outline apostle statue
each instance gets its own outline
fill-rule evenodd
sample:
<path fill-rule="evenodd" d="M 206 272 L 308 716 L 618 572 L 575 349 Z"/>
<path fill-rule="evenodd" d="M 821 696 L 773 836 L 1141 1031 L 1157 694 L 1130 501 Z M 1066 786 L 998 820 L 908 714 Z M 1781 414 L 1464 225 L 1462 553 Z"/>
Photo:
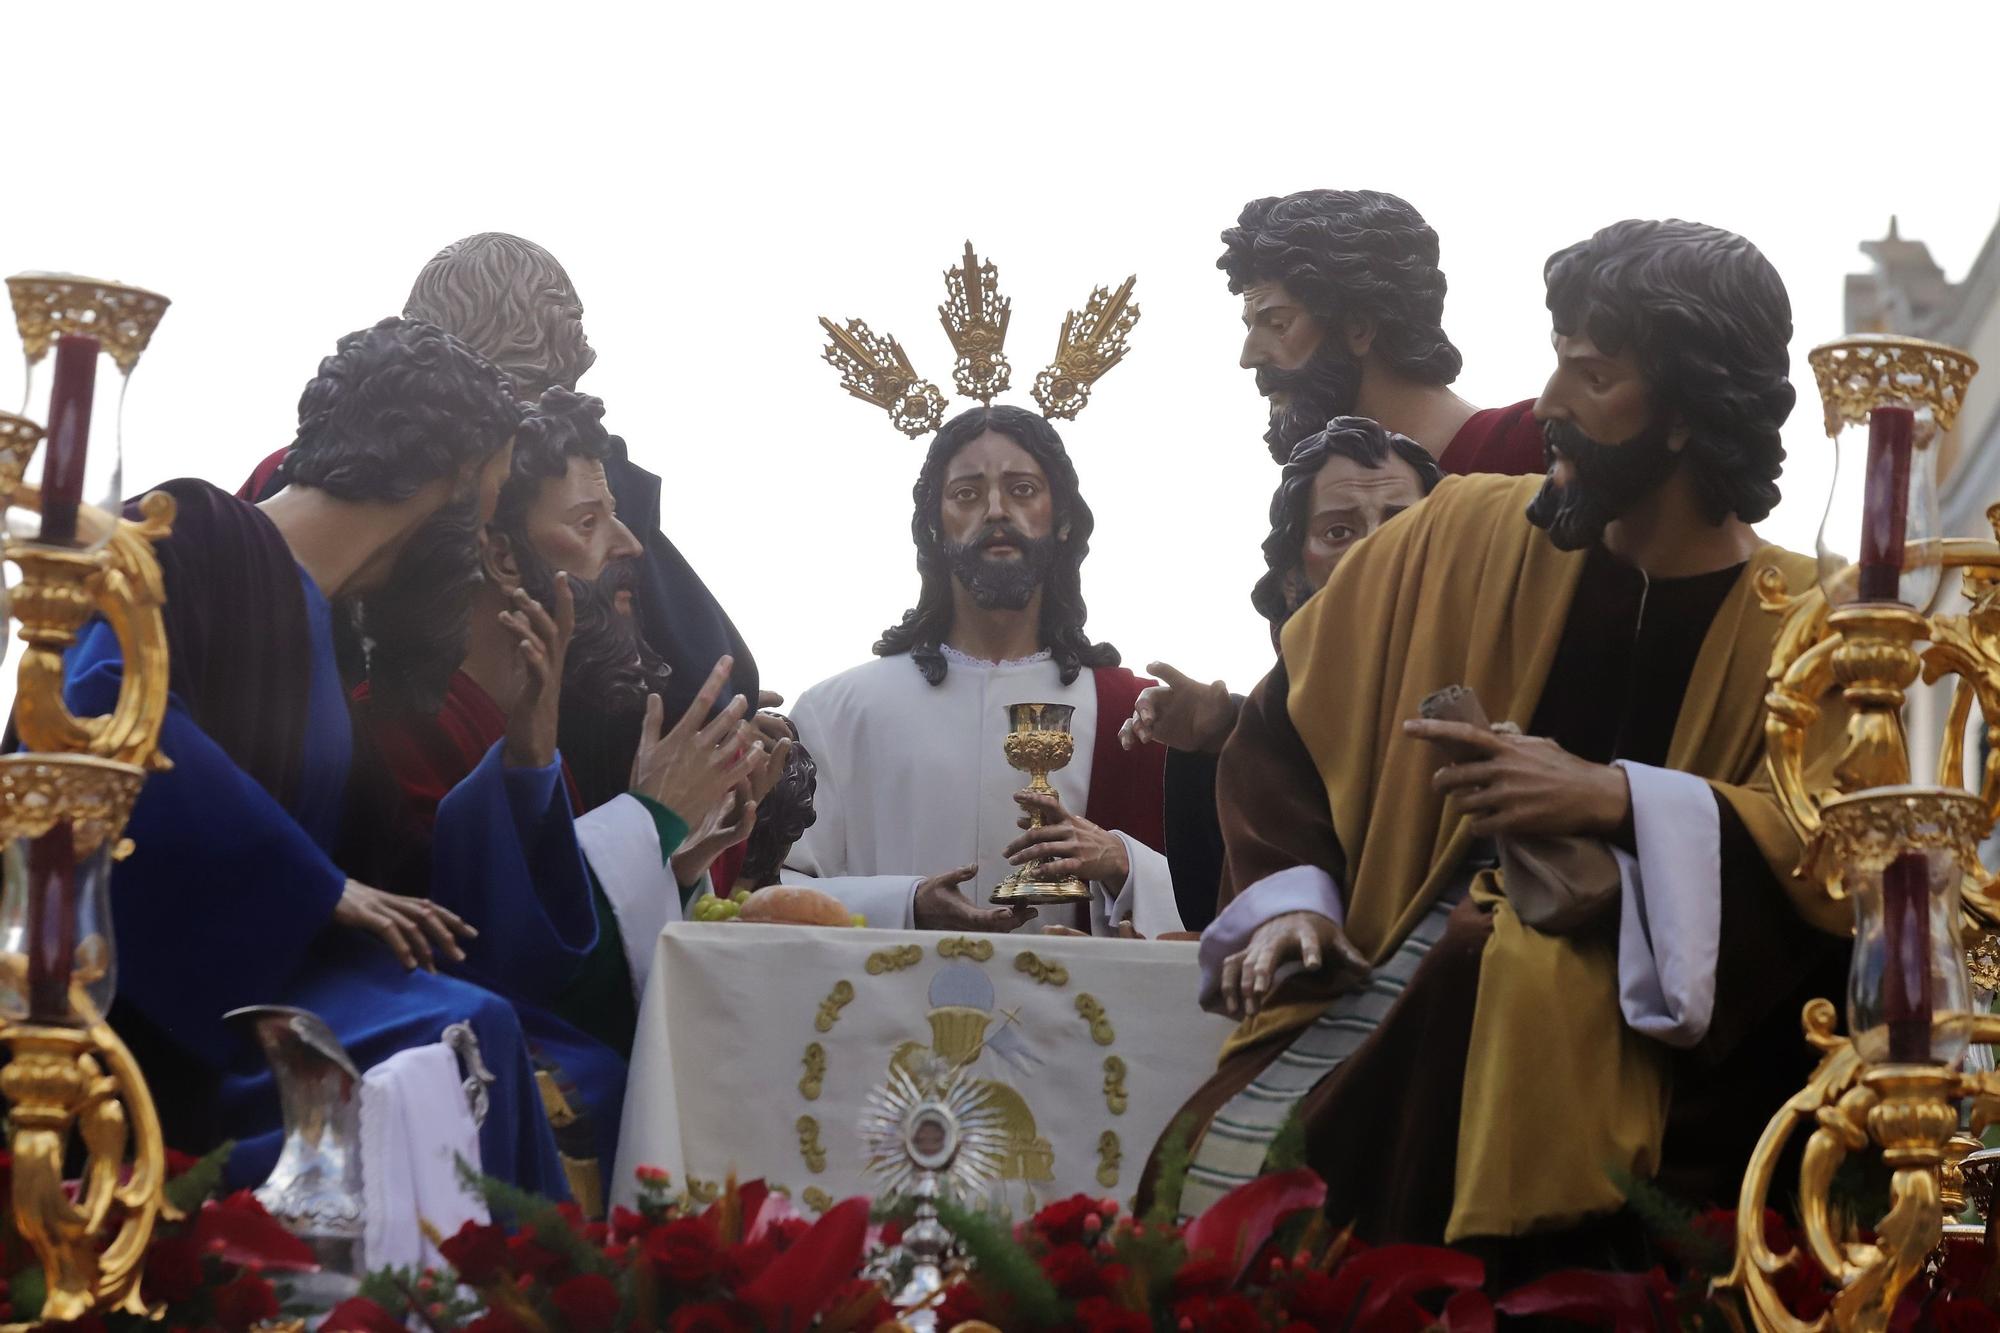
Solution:
<path fill-rule="evenodd" d="M 1081 574 L 1095 523 L 1062 440 L 1047 418 L 1019 407 L 996 405 L 969 409 L 945 423 L 932 440 L 916 484 L 912 530 L 921 582 L 916 605 L 875 644 L 876 660 L 822 681 L 801 694 L 791 717 L 817 764 L 816 818 L 792 850 L 786 878 L 809 876 L 879 928 L 1014 929 L 1033 915 L 1025 908 L 979 906 L 1012 867 L 1054 857 L 1048 873 L 1088 881 L 1089 903 L 1040 909 L 1044 923 L 1106 935 L 1126 925 L 1149 937 L 1181 928 L 1161 847 L 1161 748 L 1121 749 L 1115 737 L 1145 681 L 1118 666 L 1117 650 L 1087 637 Z M 1009 705 L 1028 702 L 1071 705 L 1075 758 L 1051 776 L 1054 797 L 1027 794 L 1003 752 Z M 1039 809 L 1045 824 L 1023 835 L 1016 825 L 1024 809 Z"/>
<path fill-rule="evenodd" d="M 174 766 L 147 781 L 129 822 L 137 850 L 114 869 L 112 887 L 121 969 L 117 1021 L 139 1051 L 175 1144 L 195 1148 L 234 1138 L 230 1181 L 254 1185 L 273 1168 L 282 1137 L 278 1092 L 257 1048 L 222 1021 L 231 1009 L 276 1003 L 306 1008 L 324 1020 L 362 1070 L 469 1021 L 497 1083 L 479 1136 L 483 1170 L 560 1198 L 568 1192 L 514 1007 L 476 982 L 453 975 L 481 945 L 474 928 L 446 906 L 364 883 L 351 851 L 376 842 L 367 747 L 356 745 L 336 644 L 357 612 L 371 687 L 420 711 L 435 710 L 466 641 L 481 534 L 506 476 L 523 415 L 502 372 L 455 338 L 423 322 L 392 318 L 343 338 L 300 397 L 298 433 L 279 470 L 277 493 L 256 507 L 193 479 L 163 484 L 179 506 L 172 536 L 159 544 L 172 677 L 160 748 Z M 124 667 L 114 633 L 96 621 L 67 656 L 67 702 L 81 714 L 105 713 L 115 699 Z M 503 792 L 461 806 L 451 837 L 478 855 L 513 822 Z"/>
<path fill-rule="evenodd" d="M 485 232 L 463 238 L 444 248 L 421 269 L 406 301 L 405 315 L 447 329 L 505 371 L 518 398 L 533 404 L 550 386 L 572 390 L 597 357 L 583 330 L 583 304 L 563 266 L 543 246 L 507 233 Z M 639 541 L 643 552 L 615 576 L 630 581 L 630 598 L 642 641 L 672 671 L 663 684 L 667 717 L 679 717 L 692 701 L 716 659 L 728 654 L 734 663 L 726 698 L 740 694 L 757 706 L 759 681 L 754 659 L 718 601 L 660 526 L 660 478 L 631 461 L 621 438 L 603 465 L 621 519 Z M 564 742 L 574 778 L 595 803 L 623 792 L 637 733 L 621 719 L 606 719 L 600 728 L 583 725 L 575 714 Z M 240 494 L 262 499 L 278 456 L 266 460 Z"/>
<path fill-rule="evenodd" d="M 1252 589 L 1249 600 L 1270 625 L 1274 647 L 1284 624 L 1331 576 L 1338 563 L 1354 545 L 1433 490 L 1442 475 L 1431 455 L 1415 442 L 1363 417 L 1339 417 L 1295 446 L 1270 503 L 1271 530 L 1261 546 L 1267 570 Z M 1161 681 L 1141 691 L 1120 738 L 1127 747 L 1156 741 L 1171 748 L 1166 768 L 1166 847 L 1182 923 L 1191 930 L 1204 928 L 1216 913 L 1223 845 L 1215 804 L 1215 761 L 1236 722 L 1242 699 L 1221 682 L 1199 683 L 1163 661 L 1147 666 Z"/>
<path fill-rule="evenodd" d="M 1188 1104 L 1173 1138 L 1192 1149 L 1177 1207 L 1188 1214 L 1261 1170 L 1274 1135 L 1296 1116 L 1334 1220 L 1366 1240 L 1476 1243 L 1498 1267 L 1614 1264 L 1641 1231 L 1622 1201 L 1629 1181 L 1652 1179 L 1695 1202 L 1730 1200 L 1767 1112 L 1806 1074 L 1795 1022 L 1803 999 L 1841 984 L 1846 914 L 1793 874 L 1801 848 L 1763 780 L 1762 695 L 1778 619 L 1759 610 L 1755 587 L 1766 569 L 1805 582 L 1813 560 L 1763 543 L 1750 527 L 1778 503 L 1792 326 L 1785 286 L 1764 256 L 1742 236 L 1683 221 L 1625 221 L 1555 254 L 1545 267 L 1557 365 L 1537 403 L 1550 467 L 1544 480 L 1448 476 L 1431 496 L 1348 553 L 1325 588 L 1285 625 L 1280 663 L 1249 697 L 1219 763 L 1227 906 L 1202 935 L 1203 1004 L 1243 1019 L 1217 1074 Z M 1422 717 L 1446 689 L 1475 696 L 1494 726 Z"/>
<path fill-rule="evenodd" d="M 1366 416 L 1424 446 L 1446 473 L 1540 473 L 1541 443 L 1529 402 L 1482 412 L 1451 391 L 1463 358 L 1441 327 L 1446 281 L 1439 265 L 1439 238 L 1415 208 L 1397 196 L 1372 190 L 1311 190 L 1250 201 L 1222 238 L 1226 248 L 1216 265 L 1227 273 L 1231 293 L 1241 296 L 1246 333 L 1239 364 L 1252 371 L 1271 411 L 1265 439 L 1275 462 L 1286 463 L 1294 447 L 1338 416 Z"/>
<path fill-rule="evenodd" d="M 603 403 L 555 386 L 526 417 L 481 546 L 482 560 L 461 662 L 449 678 L 441 706 L 427 713 L 361 686 L 356 708 L 400 791 L 396 819 L 376 832 L 391 886 L 446 905 L 478 930 L 462 970 L 514 1003 L 535 1058 L 556 1080 L 576 1120 L 563 1126 L 564 1157 L 611 1169 L 640 991 L 657 937 L 722 849 L 745 836 L 752 808 L 748 789 L 769 756 L 752 728 L 738 726 L 746 705 L 740 695 L 709 719 L 730 667 L 724 657 L 675 727 L 661 731 L 660 668 L 645 649 L 604 572 L 639 556 L 642 548 L 618 515 L 603 466 L 616 444 L 602 426 Z M 622 718 L 637 744 L 627 792 L 594 806 L 581 795 L 557 744 L 568 716 L 583 710 L 592 721 Z M 512 813 L 498 830 L 467 820 L 466 809 Z"/>

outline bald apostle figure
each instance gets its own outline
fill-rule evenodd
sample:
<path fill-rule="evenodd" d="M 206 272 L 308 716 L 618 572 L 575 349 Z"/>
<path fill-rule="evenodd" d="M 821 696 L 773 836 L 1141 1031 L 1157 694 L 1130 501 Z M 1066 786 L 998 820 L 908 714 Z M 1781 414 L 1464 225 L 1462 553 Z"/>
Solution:
<path fill-rule="evenodd" d="M 1845 912 L 1793 876 L 1801 848 L 1763 781 L 1763 692 L 1778 618 L 1759 609 L 1756 579 L 1772 568 L 1800 587 L 1814 561 L 1761 542 L 1752 528 L 1779 500 L 1780 428 L 1791 408 L 1789 299 L 1773 266 L 1743 237 L 1684 221 L 1619 223 L 1552 257 L 1545 269 L 1557 365 L 1537 405 L 1551 463 L 1546 481 L 1447 477 L 1430 497 L 1357 546 L 1282 632 L 1282 660 L 1250 696 L 1221 758 L 1218 785 L 1226 851 L 1223 911 L 1202 935 L 1203 1004 L 1243 1019 L 1217 1074 L 1181 1115 L 1193 1152 L 1177 1207 L 1189 1214 L 1260 1171 L 1277 1130 L 1300 1117 L 1311 1163 L 1327 1181 L 1329 1217 L 1369 1242 L 1478 1242 L 1500 1267 L 1617 1266 L 1639 1237 L 1621 1182 L 1650 1178 L 1693 1202 L 1731 1200 L 1760 1128 L 1810 1063 L 1795 1027 L 1803 998 L 1842 984 Z M 1527 838 L 1562 838 L 1596 856 L 1555 886 L 1599 898 L 1596 915 L 1561 922 L 1534 914 L 1516 848 Z M 1517 735 L 1462 722 L 1419 720 L 1427 697 L 1464 686 Z"/>
<path fill-rule="evenodd" d="M 876 928 L 1014 929 L 1038 913 L 982 905 L 1012 868 L 1042 857 L 1055 858 L 1046 873 L 1088 881 L 1089 903 L 1037 909 L 1041 922 L 1104 935 L 1131 929 L 1149 937 L 1181 929 L 1162 846 L 1162 748 L 1124 750 L 1116 735 L 1146 681 L 1119 667 L 1117 650 L 1086 637 L 1080 571 L 1095 523 L 1059 434 L 1045 418 L 1017 407 L 974 407 L 946 423 L 931 444 L 917 484 L 912 528 L 922 582 L 917 605 L 875 645 L 877 659 L 821 682 L 801 694 L 791 718 L 818 765 L 817 818 L 792 850 L 784 878 L 832 891 Z M 1027 702 L 1071 705 L 1075 758 L 1049 777 L 1057 797 L 1030 797 L 1004 755 L 1008 705 Z M 1026 809 L 1039 808 L 1046 826 L 1024 834 L 1017 825 Z"/>

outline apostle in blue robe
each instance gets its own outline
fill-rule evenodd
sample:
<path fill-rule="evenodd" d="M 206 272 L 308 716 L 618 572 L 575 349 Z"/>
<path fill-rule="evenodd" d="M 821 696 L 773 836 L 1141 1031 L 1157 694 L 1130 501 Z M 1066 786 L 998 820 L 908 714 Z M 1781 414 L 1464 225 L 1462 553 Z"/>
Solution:
<path fill-rule="evenodd" d="M 275 1161 L 282 1133 L 276 1089 L 256 1047 L 221 1016 L 246 1004 L 294 1004 L 322 1016 L 362 1069 L 468 1021 L 496 1078 L 480 1139 L 484 1170 L 556 1198 L 568 1193 L 514 1006 L 472 980 L 430 969 L 493 967 L 510 942 L 478 936 L 440 905 L 378 891 L 361 882 L 373 819 L 366 745 L 357 753 L 338 656 L 349 602 L 369 595 L 357 626 L 377 690 L 440 691 L 471 610 L 467 592 L 477 578 L 477 538 L 507 467 L 522 414 L 496 369 L 454 339 L 419 321 L 392 319 L 344 339 L 302 397 L 288 490 L 258 508 L 195 480 L 165 484 L 179 506 L 173 535 L 158 546 L 165 587 L 172 694 L 160 746 L 175 767 L 148 779 L 127 829 L 137 850 L 114 870 L 112 897 L 120 960 L 120 1000 L 113 1017 L 138 1052 L 178 1145 L 236 1138 L 229 1174 L 236 1184 L 261 1181 Z M 501 773 L 465 791 L 453 845 L 499 865 L 535 850 L 535 869 L 581 867 L 554 768 Z M 107 710 L 123 670 L 114 636 L 101 624 L 88 628 L 69 656 L 68 704 L 80 714 Z M 586 894 L 572 941 L 585 954 L 595 943 Z"/>

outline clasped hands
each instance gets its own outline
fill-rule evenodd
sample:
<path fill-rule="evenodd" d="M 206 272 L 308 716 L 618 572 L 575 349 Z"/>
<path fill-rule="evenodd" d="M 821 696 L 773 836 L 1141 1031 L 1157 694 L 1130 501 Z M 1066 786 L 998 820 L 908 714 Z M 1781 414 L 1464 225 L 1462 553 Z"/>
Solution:
<path fill-rule="evenodd" d="M 1493 730 L 1459 722 L 1419 719 L 1403 723 L 1404 736 L 1448 747 L 1464 758 L 1439 766 L 1431 782 L 1467 818 L 1474 836 L 1610 836 L 1624 824 L 1630 810 L 1629 786 L 1622 769 L 1581 760 L 1549 739 Z M 1338 976 L 1363 977 L 1370 968 L 1335 921 L 1317 912 L 1300 911 L 1277 916 L 1257 927 L 1245 948 L 1224 960 L 1220 982 L 1224 1007 L 1232 1017 L 1253 1017 L 1269 998 L 1279 967 L 1297 961 L 1305 971 L 1318 971 L 1331 957 Z"/>

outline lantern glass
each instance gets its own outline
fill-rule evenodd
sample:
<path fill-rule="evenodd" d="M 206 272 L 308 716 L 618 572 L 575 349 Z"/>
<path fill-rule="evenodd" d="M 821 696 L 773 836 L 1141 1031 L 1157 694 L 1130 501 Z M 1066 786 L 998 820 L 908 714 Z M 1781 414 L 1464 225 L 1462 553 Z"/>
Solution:
<path fill-rule="evenodd" d="M 115 937 L 112 930 L 110 892 L 113 847 L 105 841 L 78 858 L 73 854 L 69 826 L 61 823 L 47 835 L 9 839 L 4 852 L 4 891 L 0 891 L 0 1016 L 8 1020 L 85 1025 L 105 1017 L 115 997 L 117 978 Z"/>
<path fill-rule="evenodd" d="M 1925 613 L 1934 606 L 1942 585 L 1938 470 L 1941 436 L 1932 409 L 1919 399 L 1883 399 L 1887 413 L 1871 412 L 1869 420 L 1845 423 L 1834 437 L 1835 467 L 1816 543 L 1818 581 L 1832 606 L 1862 601 L 1899 601 Z M 1885 542 L 1900 537 L 1901 573 L 1884 568 Z M 1899 513 L 1889 501 L 1897 493 L 1904 497 Z M 1900 414 L 1905 424 L 1899 432 L 1896 416 Z M 1871 494 L 1879 511 L 1870 509 Z"/>
<path fill-rule="evenodd" d="M 1855 908 L 1856 922 L 1848 1001 L 1848 1029 L 1867 1064 L 1953 1064 L 1968 1050 L 1971 1022 L 1971 994 L 1959 932 L 1959 893 L 1966 870 L 1956 853 L 1941 846 L 1900 851 L 1885 865 L 1850 864 L 1843 874 L 1844 887 Z"/>

